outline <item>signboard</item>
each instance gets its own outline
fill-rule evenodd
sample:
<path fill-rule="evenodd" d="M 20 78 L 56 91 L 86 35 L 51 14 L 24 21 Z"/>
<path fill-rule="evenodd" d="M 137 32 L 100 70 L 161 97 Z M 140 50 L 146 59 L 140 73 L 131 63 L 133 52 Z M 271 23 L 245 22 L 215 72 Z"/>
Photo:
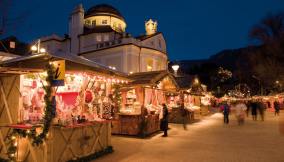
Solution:
<path fill-rule="evenodd" d="M 52 86 L 64 86 L 65 70 L 65 60 L 60 60 L 56 61 L 53 61 L 52 63 L 54 67 L 54 71 L 55 69 L 52 83 Z"/>

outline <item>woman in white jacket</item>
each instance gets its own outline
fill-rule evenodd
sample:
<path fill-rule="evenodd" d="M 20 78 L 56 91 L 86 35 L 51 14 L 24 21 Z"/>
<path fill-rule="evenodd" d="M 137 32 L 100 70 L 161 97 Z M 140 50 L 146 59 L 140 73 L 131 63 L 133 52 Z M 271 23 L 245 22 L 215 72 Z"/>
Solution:
<path fill-rule="evenodd" d="M 245 117 L 245 113 L 247 109 L 247 106 L 243 103 L 245 102 L 239 101 L 238 101 L 235 107 L 235 111 L 236 117 L 238 121 L 239 126 L 240 125 L 244 124 Z"/>

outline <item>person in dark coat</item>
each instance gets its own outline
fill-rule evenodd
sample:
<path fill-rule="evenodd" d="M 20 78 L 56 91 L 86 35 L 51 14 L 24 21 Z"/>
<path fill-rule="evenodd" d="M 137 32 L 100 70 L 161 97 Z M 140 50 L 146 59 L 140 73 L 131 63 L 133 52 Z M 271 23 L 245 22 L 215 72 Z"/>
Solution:
<path fill-rule="evenodd" d="M 166 105 L 164 104 L 162 104 L 163 108 L 163 116 L 161 120 L 160 127 L 161 130 L 165 132 L 164 133 L 163 137 L 167 137 L 168 136 L 167 132 L 168 128 L 168 109 Z"/>
<path fill-rule="evenodd" d="M 273 104 L 274 104 L 275 113 L 275 117 L 276 115 L 279 116 L 280 108 L 280 103 L 279 102 L 275 100 Z"/>
<path fill-rule="evenodd" d="M 222 112 L 223 110 L 224 120 L 224 124 L 228 124 L 229 122 L 230 107 L 225 101 L 221 107 Z"/>
<path fill-rule="evenodd" d="M 264 116 L 265 106 L 263 102 L 261 101 L 263 100 L 258 100 L 257 105 L 257 107 L 259 111 L 260 117 L 261 115 L 261 120 L 264 121 Z"/>
<path fill-rule="evenodd" d="M 188 116 L 188 112 L 185 108 L 184 103 L 182 103 L 180 108 L 180 112 L 181 112 L 182 119 L 184 130 L 187 130 L 187 124 Z"/>
<path fill-rule="evenodd" d="M 251 113 L 253 120 L 255 120 L 256 122 L 257 118 L 257 112 L 258 106 L 256 101 L 253 101 L 251 104 Z"/>

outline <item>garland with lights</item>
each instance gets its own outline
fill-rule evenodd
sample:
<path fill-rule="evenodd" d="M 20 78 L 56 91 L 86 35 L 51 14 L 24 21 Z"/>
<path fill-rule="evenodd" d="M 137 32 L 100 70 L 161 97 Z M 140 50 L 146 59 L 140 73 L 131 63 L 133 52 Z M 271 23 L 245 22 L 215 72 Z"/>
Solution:
<path fill-rule="evenodd" d="M 33 126 L 30 130 L 14 129 L 13 130 L 8 136 L 6 143 L 9 146 L 7 150 L 8 157 L 11 161 L 15 161 L 16 159 L 15 154 L 17 151 L 17 140 L 16 142 L 17 137 L 27 137 L 32 140 L 32 145 L 35 146 L 42 144 L 46 137 L 48 133 L 52 120 L 55 116 L 56 111 L 55 106 L 52 101 L 52 84 L 54 73 L 54 69 L 53 65 L 49 64 L 47 66 L 47 75 L 46 79 L 47 85 L 42 87 L 44 88 L 45 94 L 44 98 L 45 106 L 45 110 L 43 119 L 42 132 L 37 135 L 36 130 L 36 126 Z"/>
<path fill-rule="evenodd" d="M 119 111 L 121 107 L 122 97 L 120 89 L 122 87 L 118 84 L 114 84 L 113 87 L 114 90 L 113 95 L 114 102 L 115 104 L 118 108 Z"/>

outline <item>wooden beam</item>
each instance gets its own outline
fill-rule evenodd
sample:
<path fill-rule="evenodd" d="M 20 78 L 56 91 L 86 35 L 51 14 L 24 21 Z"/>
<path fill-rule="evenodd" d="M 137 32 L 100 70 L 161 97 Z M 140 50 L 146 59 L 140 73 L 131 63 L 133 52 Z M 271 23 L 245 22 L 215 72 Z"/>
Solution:
<path fill-rule="evenodd" d="M 9 108 L 7 101 L 7 100 L 4 90 L 2 81 L 0 78 L 0 86 L 1 94 L 3 95 L 1 95 L 4 102 L 5 107 L 8 117 L 10 123 L 12 124 L 13 122 Z"/>

